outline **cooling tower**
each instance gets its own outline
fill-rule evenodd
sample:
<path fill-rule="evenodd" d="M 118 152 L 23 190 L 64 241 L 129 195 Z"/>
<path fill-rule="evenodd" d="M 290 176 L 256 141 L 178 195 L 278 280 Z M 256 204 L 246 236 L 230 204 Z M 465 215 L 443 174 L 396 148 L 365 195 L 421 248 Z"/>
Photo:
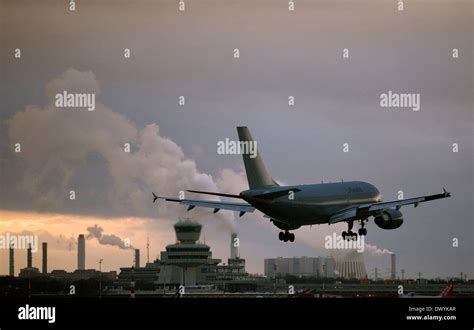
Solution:
<path fill-rule="evenodd" d="M 338 250 L 333 252 L 332 254 L 335 260 L 335 268 L 338 272 L 340 277 L 348 279 L 353 278 L 361 279 L 367 277 L 367 274 L 363 257 L 363 253 L 359 253 L 355 251 Z"/>

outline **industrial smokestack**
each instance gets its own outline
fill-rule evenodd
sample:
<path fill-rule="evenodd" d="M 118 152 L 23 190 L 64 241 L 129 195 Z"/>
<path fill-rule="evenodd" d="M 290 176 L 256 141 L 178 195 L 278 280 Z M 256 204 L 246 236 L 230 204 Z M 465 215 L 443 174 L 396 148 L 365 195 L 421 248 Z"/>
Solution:
<path fill-rule="evenodd" d="M 138 268 L 140 268 L 140 251 L 139 249 L 135 249 L 135 269 Z"/>
<path fill-rule="evenodd" d="M 32 250 L 31 243 L 28 244 L 27 253 L 27 268 L 32 268 Z"/>
<path fill-rule="evenodd" d="M 42 273 L 45 274 L 47 273 L 47 244 L 48 243 L 44 242 L 42 244 Z"/>
<path fill-rule="evenodd" d="M 391 279 L 394 280 L 396 279 L 396 258 L 395 254 L 391 254 Z"/>
<path fill-rule="evenodd" d="M 84 270 L 85 268 L 85 238 L 83 234 L 80 234 L 78 237 L 78 269 L 80 270 Z"/>
<path fill-rule="evenodd" d="M 234 233 L 231 235 L 230 252 L 230 258 L 233 259 L 239 257 L 238 251 L 239 241 L 236 233 Z"/>
<path fill-rule="evenodd" d="M 9 274 L 10 276 L 14 276 L 14 250 L 13 245 L 11 245 L 9 251 L 9 257 L 10 267 Z"/>

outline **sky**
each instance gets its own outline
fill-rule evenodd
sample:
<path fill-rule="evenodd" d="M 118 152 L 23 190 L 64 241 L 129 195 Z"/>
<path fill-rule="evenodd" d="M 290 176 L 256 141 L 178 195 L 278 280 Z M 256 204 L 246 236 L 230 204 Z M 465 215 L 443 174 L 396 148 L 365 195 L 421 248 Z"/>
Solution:
<path fill-rule="evenodd" d="M 102 227 L 104 235 L 114 235 L 141 249 L 144 262 L 147 236 L 150 241 L 150 260 L 175 239 L 172 225 L 184 215 L 204 224 L 202 239 L 211 247 L 215 258 L 228 259 L 231 232 L 238 231 L 241 252 L 251 273 L 262 273 L 264 257 L 329 255 L 323 244 L 325 235 L 345 230 L 345 225 L 303 227 L 295 231 L 296 243 L 281 243 L 277 237 L 279 230 L 258 212 L 238 218 L 233 213 L 202 210 L 187 212 L 182 206 L 152 203 L 151 191 L 173 196 L 181 190 L 192 189 L 236 193 L 248 188 L 240 155 L 218 155 L 217 141 L 237 138 L 235 126 L 248 125 L 271 175 L 281 183 L 294 184 L 362 180 L 376 185 L 386 200 L 395 200 L 402 189 L 405 198 L 440 192 L 446 186 L 453 198 L 402 208 L 406 221 L 398 230 L 386 231 L 369 222 L 367 241 L 375 252 L 385 249 L 396 253 L 398 269 L 405 269 L 405 276 L 448 277 L 474 273 L 473 216 L 473 4 L 470 0 L 404 2 L 404 10 L 399 12 L 396 1 L 295 1 L 295 11 L 288 11 L 288 1 L 185 1 L 185 11 L 179 11 L 177 1 L 80 1 L 73 12 L 66 1 L 0 1 L 1 78 L 0 153 L 0 233 L 34 234 L 50 243 L 50 268 L 76 269 L 75 239 L 94 225 Z M 98 260 L 103 259 L 102 269 L 115 270 L 132 264 L 133 251 L 105 244 L 91 237 L 87 241 L 86 267 L 98 268 Z M 96 110 L 55 108 L 55 94 L 64 90 L 96 94 Z M 398 93 L 420 93 L 421 110 L 380 107 L 380 94 L 390 91 Z M 387 255 L 366 252 L 365 261 L 369 275 L 375 267 L 385 271 L 391 265 Z M 0 274 L 8 274 L 8 252 L 0 249 Z M 26 265 L 26 251 L 16 253 L 16 271 Z M 178 105 L 179 96 L 185 96 L 185 106 Z M 32 258 L 39 268 L 40 252 Z M 21 153 L 15 153 L 15 143 L 21 143 Z M 289 107 L 288 96 L 294 96 L 295 104 Z M 124 152 L 124 143 L 130 143 L 131 152 Z M 16 48 L 21 49 L 21 58 L 14 58 Z M 70 191 L 75 190 L 76 200 L 69 200 Z M 130 49 L 130 58 L 124 58 L 124 49 Z M 349 49 L 349 58 L 343 58 L 343 49 Z M 343 143 L 348 143 L 350 152 L 343 152 Z M 234 49 L 239 49 L 240 57 L 234 58 Z M 455 47 L 459 57 L 451 56 Z"/>

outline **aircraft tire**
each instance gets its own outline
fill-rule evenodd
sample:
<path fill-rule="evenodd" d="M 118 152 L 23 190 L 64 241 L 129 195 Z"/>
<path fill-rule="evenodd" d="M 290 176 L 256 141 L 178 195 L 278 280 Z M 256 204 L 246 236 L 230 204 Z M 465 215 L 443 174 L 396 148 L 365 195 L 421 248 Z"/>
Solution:
<path fill-rule="evenodd" d="M 289 240 L 290 242 L 294 242 L 295 238 L 295 235 L 293 233 L 289 233 L 288 237 L 289 235 Z"/>

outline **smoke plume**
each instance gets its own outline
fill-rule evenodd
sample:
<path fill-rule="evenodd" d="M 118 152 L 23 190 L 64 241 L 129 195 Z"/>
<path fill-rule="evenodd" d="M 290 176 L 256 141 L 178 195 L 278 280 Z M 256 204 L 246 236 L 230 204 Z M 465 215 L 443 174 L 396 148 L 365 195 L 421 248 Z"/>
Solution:
<path fill-rule="evenodd" d="M 24 172 L 19 186 L 26 196 L 31 197 L 31 208 L 41 212 L 66 213 L 85 212 L 116 216 L 127 216 L 164 217 L 175 221 L 185 214 L 194 220 L 213 219 L 218 228 L 227 231 L 235 231 L 234 216 L 230 211 L 221 211 L 213 216 L 212 210 L 197 210 L 187 213 L 185 207 L 172 203 L 163 202 L 152 204 L 151 191 L 168 196 L 177 196 L 180 192 L 189 189 L 212 191 L 218 191 L 217 181 L 223 186 L 226 178 L 233 179 L 232 170 L 226 170 L 222 172 L 223 177 L 215 181 L 212 176 L 198 170 L 195 161 L 186 157 L 181 147 L 168 138 L 161 136 L 159 127 L 155 122 L 139 129 L 125 116 L 114 111 L 99 101 L 100 87 L 92 71 L 83 72 L 73 69 L 69 69 L 59 77 L 47 84 L 46 91 L 49 102 L 44 106 L 28 105 L 24 111 L 19 112 L 7 121 L 9 139 L 12 143 L 21 142 L 24 152 L 18 153 Z M 78 108 L 59 109 L 55 107 L 55 95 L 66 90 L 70 93 L 92 93 L 96 95 L 95 110 L 89 111 Z M 88 184 L 82 182 L 102 164 L 105 173 Z M 72 203 L 68 195 L 70 190 L 75 190 L 78 198 Z M 217 199 L 211 197 L 199 196 L 205 199 Z M 126 151 L 126 143 L 131 149 Z"/>
<path fill-rule="evenodd" d="M 95 225 L 87 228 L 88 233 L 87 239 L 94 238 L 96 238 L 101 245 L 110 245 L 119 247 L 121 249 L 129 249 L 133 248 L 132 246 L 128 244 L 123 240 L 119 237 L 115 235 L 104 235 L 103 232 L 103 228 L 97 225 L 97 224 Z"/>
<path fill-rule="evenodd" d="M 381 249 L 374 245 L 368 244 L 366 244 L 365 247 L 366 251 L 375 256 L 381 256 L 394 254 L 395 253 L 387 249 Z"/>

